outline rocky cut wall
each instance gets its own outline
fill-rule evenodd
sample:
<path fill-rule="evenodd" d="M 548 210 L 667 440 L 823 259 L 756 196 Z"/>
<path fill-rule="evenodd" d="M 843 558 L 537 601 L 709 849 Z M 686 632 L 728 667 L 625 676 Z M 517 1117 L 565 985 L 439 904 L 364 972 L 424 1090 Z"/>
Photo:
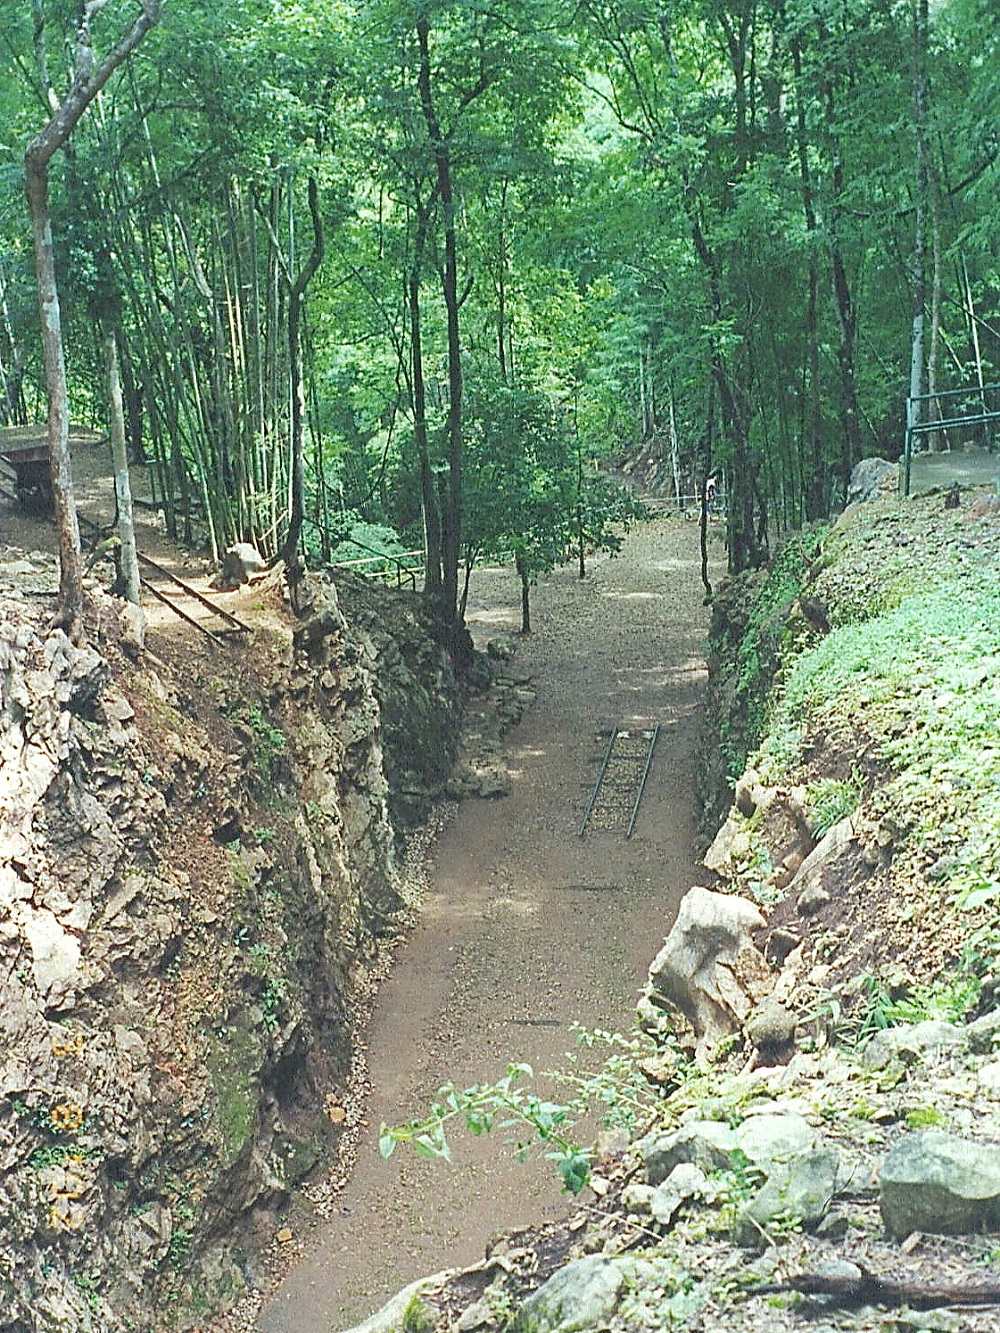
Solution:
<path fill-rule="evenodd" d="M 330 584 L 313 585 L 310 608 L 293 635 L 278 613 L 253 644 L 224 658 L 184 645 L 157 661 L 131 662 L 121 653 L 112 602 L 99 597 L 88 606 L 93 646 L 76 648 L 47 624 L 29 588 L 30 560 L 0 588 L 0 1330 L 146 1330 L 166 1316 L 181 1327 L 236 1297 L 252 1267 L 256 1233 L 272 1231 L 271 1215 L 337 1134 L 336 1089 L 350 1059 L 348 1008 L 352 984 L 399 908 L 371 647 L 347 626 Z"/>

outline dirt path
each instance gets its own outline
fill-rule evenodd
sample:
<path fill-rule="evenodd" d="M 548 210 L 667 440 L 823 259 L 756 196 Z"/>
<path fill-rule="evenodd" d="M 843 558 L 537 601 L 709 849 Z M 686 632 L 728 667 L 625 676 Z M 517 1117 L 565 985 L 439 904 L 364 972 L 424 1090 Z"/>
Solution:
<path fill-rule="evenodd" d="M 494 1078 L 512 1058 L 550 1069 L 572 1045 L 571 1022 L 606 1028 L 628 1024 L 646 968 L 671 923 L 679 897 L 694 880 L 694 753 L 704 678 L 702 651 L 707 615 L 701 604 L 695 525 L 660 519 L 631 536 L 621 557 L 601 563 L 582 585 L 567 569 L 541 583 L 534 598 L 535 635 L 518 655 L 517 664 L 537 676 L 539 699 L 509 739 L 507 758 L 515 777 L 513 796 L 499 803 L 466 803 L 437 846 L 422 918 L 380 994 L 368 1038 L 373 1091 L 368 1136 L 337 1212 L 264 1310 L 258 1326 L 267 1333 L 329 1333 L 350 1327 L 414 1277 L 447 1265 L 480 1258 L 491 1234 L 559 1215 L 567 1205 L 548 1166 L 520 1166 L 498 1141 L 458 1138 L 451 1168 L 400 1154 L 384 1164 L 374 1150 L 378 1125 L 421 1114 L 442 1081 L 469 1083 Z M 603 748 L 595 730 L 621 720 L 657 720 L 664 724 L 635 836 L 599 833 L 579 839 L 575 830 Z M 479 638 L 516 625 L 517 583 L 507 573 L 490 573 L 477 580 L 469 619 Z"/>

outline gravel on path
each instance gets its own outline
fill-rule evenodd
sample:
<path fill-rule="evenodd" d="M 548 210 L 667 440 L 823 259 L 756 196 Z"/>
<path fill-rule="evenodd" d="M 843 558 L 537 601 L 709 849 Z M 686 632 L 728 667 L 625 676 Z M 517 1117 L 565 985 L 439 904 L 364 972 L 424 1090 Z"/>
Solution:
<path fill-rule="evenodd" d="M 353 1326 L 418 1275 L 478 1259 L 493 1234 L 563 1216 L 568 1205 L 548 1164 L 521 1165 L 499 1139 L 455 1139 L 453 1165 L 424 1162 L 401 1150 L 387 1163 L 377 1156 L 377 1127 L 422 1115 L 440 1084 L 490 1081 L 513 1059 L 549 1070 L 572 1045 L 571 1023 L 607 1028 L 628 1026 L 648 965 L 669 929 L 681 895 L 700 877 L 694 860 L 696 745 L 705 680 L 703 653 L 708 614 L 702 603 L 696 525 L 663 517 L 633 531 L 618 558 L 595 561 L 583 582 L 568 568 L 543 579 L 533 593 L 533 633 L 517 654 L 516 667 L 533 675 L 538 701 L 507 739 L 506 759 L 514 777 L 513 795 L 499 802 L 465 802 L 436 845 L 421 916 L 376 1001 L 366 1041 L 372 1092 L 356 1166 L 332 1213 L 258 1317 L 261 1333 L 328 1333 Z M 662 729 L 634 837 L 599 830 L 578 838 L 577 828 L 604 749 L 599 730 L 615 723 L 660 722 Z M 512 571 L 486 571 L 475 577 L 468 618 L 477 641 L 517 628 L 520 589 Z"/>

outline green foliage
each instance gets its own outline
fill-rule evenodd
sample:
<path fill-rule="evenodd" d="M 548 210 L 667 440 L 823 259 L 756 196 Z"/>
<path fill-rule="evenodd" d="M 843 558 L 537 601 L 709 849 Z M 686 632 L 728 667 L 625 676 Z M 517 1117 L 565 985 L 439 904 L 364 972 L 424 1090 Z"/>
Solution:
<path fill-rule="evenodd" d="M 748 597 L 749 607 L 745 620 L 740 616 L 733 654 L 733 699 L 722 727 L 720 744 L 732 783 L 743 773 L 748 755 L 760 744 L 767 723 L 772 738 L 774 730 L 765 714 L 766 701 L 792 645 L 786 622 L 790 608 L 803 589 L 808 571 L 822 544 L 822 530 L 812 529 L 795 535 L 783 544 L 765 575 L 743 585 L 743 595 Z M 773 740 L 763 756 L 768 759 L 768 776 L 798 750 L 794 728 L 785 726 L 780 743 Z M 715 651 L 726 651 L 718 644 Z"/>
<path fill-rule="evenodd" d="M 402 1315 L 401 1326 L 403 1333 L 431 1333 L 435 1325 L 435 1320 L 425 1304 L 418 1296 L 414 1295 L 406 1307 Z"/>
<path fill-rule="evenodd" d="M 956 1023 L 962 1023 L 977 1003 L 981 992 L 981 979 L 960 965 L 954 973 L 930 985 L 914 986 L 896 995 L 876 976 L 863 977 L 861 985 L 862 1004 L 854 1020 L 855 1040 L 863 1041 L 878 1031 L 899 1025 L 914 1024 L 930 1019 Z"/>
<path fill-rule="evenodd" d="M 447 322 L 440 279 L 446 213 L 437 194 L 437 150 L 446 149 L 454 178 L 460 345 L 469 482 L 463 534 L 473 550 L 503 544 L 476 453 L 485 450 L 513 475 L 535 408 L 501 399 L 536 394 L 589 461 L 641 440 L 672 473 L 670 434 L 676 427 L 678 482 L 691 494 L 710 471 L 726 474 L 731 565 L 755 567 L 786 532 L 830 511 L 857 456 L 896 451 L 908 345 L 910 272 L 898 261 L 914 239 L 912 33 L 904 5 L 771 8 L 734 32 L 726 6 L 675 4 L 668 15 L 638 0 L 567 7 L 550 0 L 417 6 L 390 0 L 293 3 L 175 0 L 72 138 L 72 171 L 57 156 L 51 186 L 74 415 L 103 425 L 106 405 L 92 327 L 99 312 L 116 318 L 130 376 L 141 370 L 143 439 L 162 489 L 166 526 L 186 540 L 254 539 L 272 554 L 287 527 L 292 384 L 288 288 L 312 237 L 307 183 L 314 182 L 327 240 L 324 262 L 305 291 L 304 365 L 306 540 L 314 560 L 359 554 L 339 543 L 342 523 L 381 552 L 422 545 L 410 283 L 420 316 L 432 488 L 447 472 Z M 932 95 L 927 109 L 934 182 L 946 187 L 948 208 L 938 210 L 943 282 L 938 380 L 970 383 L 999 362 L 995 197 L 1000 171 L 987 128 L 998 123 L 1000 22 L 983 0 L 956 0 L 931 14 Z M 10 368 L 14 416 L 45 416 L 23 177 L 23 149 L 46 115 L 35 52 L 47 47 L 54 97 L 65 95 L 74 10 L 58 0 L 40 0 L 38 47 L 30 13 L 12 5 L 0 59 L 0 364 Z M 533 513 L 524 552 L 534 570 L 553 557 L 555 514 L 570 512 L 546 462 L 533 458 L 511 487 Z M 434 139 L 420 96 L 417 15 L 427 18 L 432 90 L 442 138 Z M 110 5 L 96 24 L 101 52 L 126 7 Z M 584 543 L 607 550 L 598 493 Z M 966 309 L 979 311 L 978 350 L 967 347 Z M 767 664 L 748 660 L 748 680 Z"/>
<path fill-rule="evenodd" d="M 276 766 L 287 750 L 287 742 L 284 732 L 272 722 L 265 712 L 261 704 L 253 704 L 246 707 L 242 715 L 242 719 L 251 732 L 253 739 L 253 761 L 259 777 L 264 781 L 271 781 L 276 775 Z"/>
<path fill-rule="evenodd" d="M 1000 593 L 988 570 L 947 573 L 939 585 L 903 599 L 894 609 L 865 623 L 842 626 L 797 658 L 790 670 L 776 717 L 776 725 L 805 725 L 822 717 L 824 730 L 853 727 L 855 719 L 865 718 L 871 734 L 881 737 L 880 755 L 896 776 L 879 791 L 879 798 L 914 838 L 947 858 L 939 878 L 960 906 L 970 911 L 985 910 L 1000 897 L 1000 699 L 990 685 L 1000 660 Z"/>
<path fill-rule="evenodd" d="M 854 780 L 847 781 L 824 779 L 810 785 L 805 792 L 810 828 L 813 836 L 819 839 L 836 824 L 854 812 L 860 803 L 861 791 L 858 782 Z"/>
<path fill-rule="evenodd" d="M 947 1117 L 935 1107 L 926 1106 L 913 1108 L 906 1113 L 905 1119 L 907 1127 L 912 1130 L 917 1130 L 939 1128 L 945 1128 L 949 1125 Z"/>
<path fill-rule="evenodd" d="M 545 1156 L 554 1162 L 568 1192 L 578 1194 L 589 1178 L 588 1155 L 565 1136 L 573 1107 L 543 1100 L 520 1085 L 525 1078 L 534 1078 L 533 1070 L 527 1064 L 511 1064 L 501 1079 L 492 1084 L 474 1085 L 464 1090 L 450 1084 L 439 1089 L 440 1100 L 433 1103 L 427 1116 L 398 1127 L 380 1126 L 379 1151 L 387 1159 L 401 1143 L 411 1145 L 419 1157 L 450 1160 L 451 1154 L 447 1133 L 450 1122 L 458 1120 L 475 1136 L 491 1133 L 495 1128 L 505 1132 L 513 1140 L 519 1160 L 526 1160 L 534 1139 L 541 1145 Z"/>
<path fill-rule="evenodd" d="M 346 564 L 367 577 L 378 574 L 393 575 L 398 567 L 415 568 L 420 564 L 420 559 L 407 554 L 407 549 L 397 532 L 388 525 L 369 522 L 357 515 L 348 513 L 343 516 L 338 528 L 342 534 L 329 553 L 329 564 Z"/>
<path fill-rule="evenodd" d="M 98 1311 L 102 1303 L 99 1284 L 100 1278 L 99 1272 L 90 1273 L 82 1271 L 76 1271 L 72 1278 L 74 1285 L 83 1296 L 91 1310 Z"/>

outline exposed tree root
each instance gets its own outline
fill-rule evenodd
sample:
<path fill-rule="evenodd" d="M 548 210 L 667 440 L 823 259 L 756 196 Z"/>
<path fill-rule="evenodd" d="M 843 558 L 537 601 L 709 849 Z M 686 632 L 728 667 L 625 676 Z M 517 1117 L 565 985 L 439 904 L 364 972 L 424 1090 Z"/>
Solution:
<path fill-rule="evenodd" d="M 896 1281 L 882 1278 L 862 1268 L 860 1277 L 854 1278 L 805 1273 L 794 1276 L 782 1282 L 767 1284 L 754 1288 L 753 1295 L 799 1292 L 811 1296 L 826 1296 L 843 1305 L 862 1305 L 909 1306 L 915 1309 L 926 1309 L 949 1306 L 981 1306 L 1000 1305 L 1000 1283 L 934 1286 L 916 1282 Z"/>

